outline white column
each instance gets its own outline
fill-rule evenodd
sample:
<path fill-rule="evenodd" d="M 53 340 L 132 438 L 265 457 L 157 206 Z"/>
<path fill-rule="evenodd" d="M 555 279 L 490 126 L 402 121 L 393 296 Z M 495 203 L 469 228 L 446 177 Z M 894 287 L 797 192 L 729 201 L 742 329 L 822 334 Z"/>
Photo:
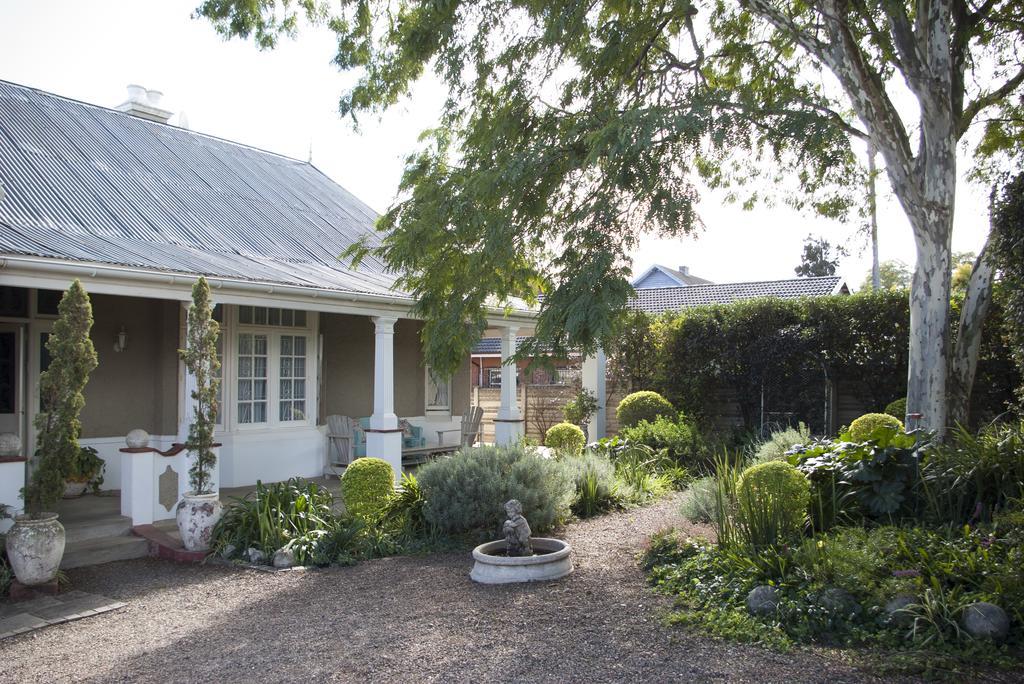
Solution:
<path fill-rule="evenodd" d="M 497 444 L 504 445 L 517 443 L 524 435 L 524 424 L 517 403 L 517 365 L 509 359 L 516 353 L 516 335 L 518 331 L 518 327 L 506 327 L 502 329 L 501 340 L 502 373 L 501 396 L 501 403 L 495 421 L 495 439 Z"/>
<path fill-rule="evenodd" d="M 598 403 L 598 409 L 590 418 L 588 426 L 588 441 L 595 441 L 606 436 L 606 402 L 607 398 L 606 389 L 606 355 L 603 349 L 598 349 L 595 355 L 584 359 L 582 370 L 582 387 L 594 394 Z"/>
<path fill-rule="evenodd" d="M 375 345 L 373 399 L 373 413 L 370 419 L 370 429 L 366 432 L 367 456 L 386 460 L 392 465 L 397 483 L 401 476 L 401 460 L 402 440 L 397 417 L 394 411 L 394 327 L 398 317 L 384 316 L 372 317 L 375 325 Z"/>

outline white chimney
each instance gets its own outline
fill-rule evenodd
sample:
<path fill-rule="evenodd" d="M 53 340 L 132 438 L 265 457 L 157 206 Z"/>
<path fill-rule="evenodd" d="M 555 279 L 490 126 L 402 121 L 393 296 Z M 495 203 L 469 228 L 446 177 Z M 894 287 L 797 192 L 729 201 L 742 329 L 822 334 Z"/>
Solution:
<path fill-rule="evenodd" d="M 150 90 L 138 85 L 132 84 L 127 86 L 128 99 L 115 109 L 147 120 L 162 123 L 167 123 L 173 113 L 160 107 L 163 93 L 156 90 Z"/>
<path fill-rule="evenodd" d="M 685 276 L 690 274 L 689 267 L 684 265 L 678 268 L 679 272 L 683 275 Z"/>

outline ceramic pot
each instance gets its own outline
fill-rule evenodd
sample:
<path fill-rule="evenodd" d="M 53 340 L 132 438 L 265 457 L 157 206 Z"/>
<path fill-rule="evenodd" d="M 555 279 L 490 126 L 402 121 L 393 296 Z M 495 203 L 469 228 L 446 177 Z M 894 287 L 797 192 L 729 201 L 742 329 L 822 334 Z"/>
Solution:
<path fill-rule="evenodd" d="M 43 584 L 56 578 L 64 552 L 66 540 L 64 528 L 58 520 L 56 513 L 43 513 L 37 518 L 18 516 L 6 536 L 6 549 L 8 560 L 16 577 L 21 584 L 28 586 Z"/>
<path fill-rule="evenodd" d="M 205 494 L 197 494 L 187 492 L 177 506 L 176 515 L 176 522 L 185 548 L 189 551 L 209 551 L 211 537 L 213 528 L 219 520 L 223 512 L 223 508 L 217 493 Z"/>

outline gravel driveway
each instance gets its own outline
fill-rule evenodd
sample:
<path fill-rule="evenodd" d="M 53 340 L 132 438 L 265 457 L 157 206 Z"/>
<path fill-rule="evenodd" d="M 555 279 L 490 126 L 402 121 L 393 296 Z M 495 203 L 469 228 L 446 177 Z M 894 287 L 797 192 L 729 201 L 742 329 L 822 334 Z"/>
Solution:
<path fill-rule="evenodd" d="M 669 525 L 683 526 L 674 497 L 643 509 L 600 517 L 570 526 L 564 533 L 575 549 L 576 573 L 548 585 L 477 586 L 468 579 L 469 553 L 390 558 L 362 563 L 356 567 L 274 574 L 220 567 L 187 566 L 147 559 L 69 571 L 74 587 L 128 602 L 125 610 L 50 628 L 0 642 L 0 682 L 96 681 L 155 682 L 300 681 L 620 681 L 837 682 L 867 680 L 863 673 L 814 653 L 779 654 L 693 635 L 660 622 L 669 601 L 647 588 L 633 558 L 649 533 Z"/>

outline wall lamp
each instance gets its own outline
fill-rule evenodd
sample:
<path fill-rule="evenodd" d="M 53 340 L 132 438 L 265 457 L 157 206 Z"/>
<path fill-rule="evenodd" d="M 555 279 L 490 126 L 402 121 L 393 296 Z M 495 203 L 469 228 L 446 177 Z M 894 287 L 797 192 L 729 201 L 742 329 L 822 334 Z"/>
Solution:
<path fill-rule="evenodd" d="M 127 333 L 125 327 L 122 325 L 115 339 L 113 347 L 114 351 L 119 353 L 127 350 Z"/>

